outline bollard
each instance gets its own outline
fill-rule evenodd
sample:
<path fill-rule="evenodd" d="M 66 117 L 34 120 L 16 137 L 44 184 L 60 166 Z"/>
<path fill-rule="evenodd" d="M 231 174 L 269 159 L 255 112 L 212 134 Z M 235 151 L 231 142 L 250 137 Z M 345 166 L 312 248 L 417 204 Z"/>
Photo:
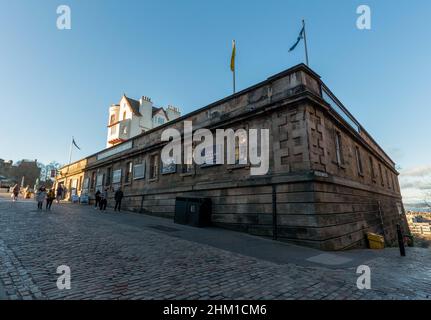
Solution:
<path fill-rule="evenodd" d="M 400 255 L 404 257 L 405 255 L 406 257 L 404 242 L 403 236 L 401 231 L 401 227 L 400 224 L 397 224 L 397 232 L 399 247 L 400 251 Z"/>

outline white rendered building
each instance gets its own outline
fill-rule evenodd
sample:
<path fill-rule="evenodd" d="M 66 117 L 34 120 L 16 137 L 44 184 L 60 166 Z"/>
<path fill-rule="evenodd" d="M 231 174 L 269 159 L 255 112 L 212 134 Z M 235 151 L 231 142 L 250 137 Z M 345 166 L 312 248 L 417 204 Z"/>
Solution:
<path fill-rule="evenodd" d="M 124 95 L 123 96 L 118 104 L 113 104 L 109 109 L 109 118 L 107 140 L 107 148 L 111 147 L 151 129 L 177 118 L 181 116 L 179 109 L 170 105 L 165 109 L 162 107 L 155 107 L 150 98 L 143 96 L 138 100 L 132 99 Z"/>

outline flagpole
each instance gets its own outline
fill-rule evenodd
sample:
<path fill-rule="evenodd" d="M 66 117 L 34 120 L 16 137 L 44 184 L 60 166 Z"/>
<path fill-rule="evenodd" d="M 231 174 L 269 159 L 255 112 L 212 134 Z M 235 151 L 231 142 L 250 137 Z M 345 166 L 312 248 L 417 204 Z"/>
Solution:
<path fill-rule="evenodd" d="M 235 81 L 236 83 L 235 79 L 236 81 L 235 76 L 235 72 L 236 72 L 234 67 L 233 74 L 233 94 L 235 94 L 236 90 L 236 86 Z"/>
<path fill-rule="evenodd" d="M 233 74 L 233 94 L 237 93 L 236 92 L 236 58 L 236 43 L 234 39 L 233 42 L 233 51 L 232 56 L 233 62 L 233 66 L 232 70 Z M 231 63 L 232 65 L 232 60 Z"/>
<path fill-rule="evenodd" d="M 305 20 L 303 19 L 302 21 L 304 33 L 304 41 L 305 53 L 306 61 L 306 65 L 309 66 L 308 50 L 307 45 L 306 33 L 305 26 Z"/>
<path fill-rule="evenodd" d="M 65 184 L 64 186 L 66 189 L 67 185 L 67 178 L 69 173 L 70 167 L 72 156 L 73 145 L 74 137 L 72 137 L 72 139 L 70 147 L 69 158 L 69 162 L 66 174 Z"/>

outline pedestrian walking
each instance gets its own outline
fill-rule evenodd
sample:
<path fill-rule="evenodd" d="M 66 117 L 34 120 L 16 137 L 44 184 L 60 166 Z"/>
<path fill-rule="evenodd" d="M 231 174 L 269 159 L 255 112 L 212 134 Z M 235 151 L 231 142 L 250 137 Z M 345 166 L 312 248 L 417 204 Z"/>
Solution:
<path fill-rule="evenodd" d="M 17 201 L 20 190 L 20 186 L 17 184 L 15 184 L 12 190 L 12 196 L 13 202 Z"/>
<path fill-rule="evenodd" d="M 43 186 L 39 188 L 36 194 L 36 196 L 35 198 L 38 204 L 38 209 L 42 209 L 43 207 L 43 202 L 45 201 L 46 195 L 46 190 Z"/>
<path fill-rule="evenodd" d="M 105 211 L 107 206 L 108 192 L 108 188 L 107 188 L 101 193 L 100 206 L 100 210 L 101 210 Z"/>
<path fill-rule="evenodd" d="M 64 191 L 61 184 L 60 185 L 59 184 L 57 188 L 56 199 L 57 203 L 59 203 L 62 198 L 63 194 L 63 190 Z"/>
<path fill-rule="evenodd" d="M 55 195 L 54 189 L 49 189 L 51 190 L 47 193 L 46 200 L 46 210 L 51 210 L 51 207 L 54 200 L 56 198 Z"/>
<path fill-rule="evenodd" d="M 115 193 L 114 197 L 115 199 L 115 206 L 114 210 L 115 212 L 118 208 L 118 211 L 121 211 L 121 205 L 122 199 L 124 195 L 123 190 L 122 192 L 121 187 L 119 187 Z"/>
<path fill-rule="evenodd" d="M 100 206 L 101 194 L 100 190 L 98 189 L 95 194 L 95 208 L 98 208 Z"/>

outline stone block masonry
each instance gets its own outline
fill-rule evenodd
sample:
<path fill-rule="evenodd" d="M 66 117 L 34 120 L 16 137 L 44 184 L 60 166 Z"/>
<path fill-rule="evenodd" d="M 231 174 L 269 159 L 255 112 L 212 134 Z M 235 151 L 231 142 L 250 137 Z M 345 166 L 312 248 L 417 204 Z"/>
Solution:
<path fill-rule="evenodd" d="M 409 233 L 401 198 L 397 173 L 394 163 L 324 84 L 315 72 L 302 63 L 249 88 L 124 142 L 129 148 L 114 147 L 109 156 L 98 157 L 103 151 L 85 158 L 86 165 L 82 170 L 84 180 L 77 194 L 87 194 L 91 199 L 98 188 L 110 188 L 109 203 L 113 204 L 113 191 L 121 186 L 125 195 L 122 206 L 126 209 L 173 219 L 176 196 L 210 197 L 212 201 L 212 223 L 221 227 L 238 230 L 267 237 L 278 235 L 276 239 L 327 250 L 342 250 L 366 246 L 365 233 L 369 231 L 383 234 L 388 245 L 396 242 L 395 225 L 400 222 L 405 233 Z M 174 128 L 183 133 L 183 121 L 192 121 L 194 129 L 207 128 L 214 132 L 218 129 L 270 129 L 269 172 L 262 176 L 250 176 L 250 165 L 176 165 L 175 170 L 164 171 L 160 158 L 161 150 L 166 143 L 161 141 L 161 134 L 165 128 Z"/>

